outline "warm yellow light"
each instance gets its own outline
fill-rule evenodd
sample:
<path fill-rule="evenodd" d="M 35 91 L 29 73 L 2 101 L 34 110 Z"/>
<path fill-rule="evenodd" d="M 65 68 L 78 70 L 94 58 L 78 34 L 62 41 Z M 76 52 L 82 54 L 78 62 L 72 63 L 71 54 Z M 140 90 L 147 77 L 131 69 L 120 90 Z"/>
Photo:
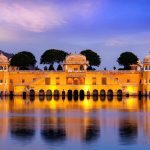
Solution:
<path fill-rule="evenodd" d="M 127 88 L 127 92 L 130 93 L 134 93 L 134 88 L 132 86 L 128 86 Z"/>

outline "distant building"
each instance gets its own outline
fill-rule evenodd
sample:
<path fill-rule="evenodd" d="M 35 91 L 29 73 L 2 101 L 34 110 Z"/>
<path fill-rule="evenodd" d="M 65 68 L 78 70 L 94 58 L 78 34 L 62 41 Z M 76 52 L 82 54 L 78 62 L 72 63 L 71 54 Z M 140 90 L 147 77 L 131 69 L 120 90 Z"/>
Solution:
<path fill-rule="evenodd" d="M 14 94 L 15 95 L 21 95 L 25 94 L 30 95 L 62 95 L 62 93 L 65 95 L 69 94 L 76 95 L 82 94 L 87 95 L 146 95 L 150 95 L 150 54 L 145 57 L 143 63 L 139 61 L 137 65 L 131 65 L 132 70 L 128 71 L 123 70 L 117 71 L 119 70 L 103 71 L 90 71 L 86 69 L 89 63 L 86 59 L 86 57 L 80 54 L 72 54 L 68 55 L 64 61 L 63 66 L 63 71 L 52 71 L 26 70 L 28 71 L 19 70 L 15 67 L 10 66 L 8 58 L 1 53 L 0 56 L 0 93 L 4 95 Z"/>

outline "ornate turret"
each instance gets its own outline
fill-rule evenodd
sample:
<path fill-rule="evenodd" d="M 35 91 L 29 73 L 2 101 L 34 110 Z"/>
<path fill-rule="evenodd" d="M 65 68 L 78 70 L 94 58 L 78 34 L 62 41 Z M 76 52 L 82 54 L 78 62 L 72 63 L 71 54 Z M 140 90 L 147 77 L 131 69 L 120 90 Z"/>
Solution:
<path fill-rule="evenodd" d="M 8 70 L 9 61 L 7 57 L 4 55 L 2 54 L 4 53 L 0 53 L 0 70 Z"/>
<path fill-rule="evenodd" d="M 143 65 L 144 71 L 150 71 L 150 53 L 144 58 Z"/>
<path fill-rule="evenodd" d="M 65 71 L 70 72 L 75 72 L 86 71 L 87 67 L 89 63 L 86 59 L 86 57 L 84 55 L 80 54 L 71 54 L 67 56 L 66 57 L 66 58 L 64 62 L 63 61 L 64 69 Z"/>

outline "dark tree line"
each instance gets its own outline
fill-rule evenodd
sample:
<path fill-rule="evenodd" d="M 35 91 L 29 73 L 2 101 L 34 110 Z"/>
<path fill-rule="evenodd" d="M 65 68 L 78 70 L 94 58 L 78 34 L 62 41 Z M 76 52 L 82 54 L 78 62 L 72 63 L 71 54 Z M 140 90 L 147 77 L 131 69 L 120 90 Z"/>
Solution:
<path fill-rule="evenodd" d="M 62 70 L 62 65 L 61 65 L 66 56 L 70 54 L 62 50 L 52 49 L 48 49 L 50 50 L 46 50 L 41 56 L 40 61 L 41 64 L 46 65 L 44 68 L 44 70 L 54 70 L 54 64 L 57 64 L 57 70 Z M 36 60 L 35 56 L 30 52 L 26 51 L 22 51 L 12 56 L 10 63 L 11 66 L 16 66 L 21 70 L 37 69 L 39 69 L 35 66 L 37 61 Z M 138 59 L 136 55 L 134 53 L 130 52 L 124 52 L 123 54 L 122 52 L 117 60 L 117 61 L 119 64 L 120 65 L 124 67 L 125 68 L 120 68 L 123 70 L 129 70 L 131 69 L 130 65 L 135 64 L 137 63 Z M 99 66 L 101 63 L 101 59 L 99 55 L 95 52 L 93 50 L 87 49 L 82 51 L 81 50 L 80 54 L 84 55 L 89 62 L 88 70 L 95 70 L 94 66 L 95 67 L 99 67 Z M 116 70 L 116 66 L 112 69 Z M 105 68 L 104 70 L 106 70 Z M 47 67 L 48 66 L 50 67 Z"/>

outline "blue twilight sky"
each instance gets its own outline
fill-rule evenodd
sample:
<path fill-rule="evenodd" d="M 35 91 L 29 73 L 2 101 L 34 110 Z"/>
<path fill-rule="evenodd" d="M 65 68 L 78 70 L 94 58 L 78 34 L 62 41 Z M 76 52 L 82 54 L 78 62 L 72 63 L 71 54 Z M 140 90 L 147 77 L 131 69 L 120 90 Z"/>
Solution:
<path fill-rule="evenodd" d="M 145 55 L 150 51 L 150 0 L 0 0 L 0 49 L 1 49 L 7 52 L 16 53 L 19 51 L 26 50 L 33 52 L 38 60 L 43 52 L 48 49 L 53 48 L 65 50 L 72 53 L 87 49 L 91 49 L 99 53 L 102 59 L 102 63 L 100 68 L 104 68 L 105 66 L 110 69 L 114 66 L 117 66 L 116 60 L 122 51 L 132 51 L 142 60 Z"/>

